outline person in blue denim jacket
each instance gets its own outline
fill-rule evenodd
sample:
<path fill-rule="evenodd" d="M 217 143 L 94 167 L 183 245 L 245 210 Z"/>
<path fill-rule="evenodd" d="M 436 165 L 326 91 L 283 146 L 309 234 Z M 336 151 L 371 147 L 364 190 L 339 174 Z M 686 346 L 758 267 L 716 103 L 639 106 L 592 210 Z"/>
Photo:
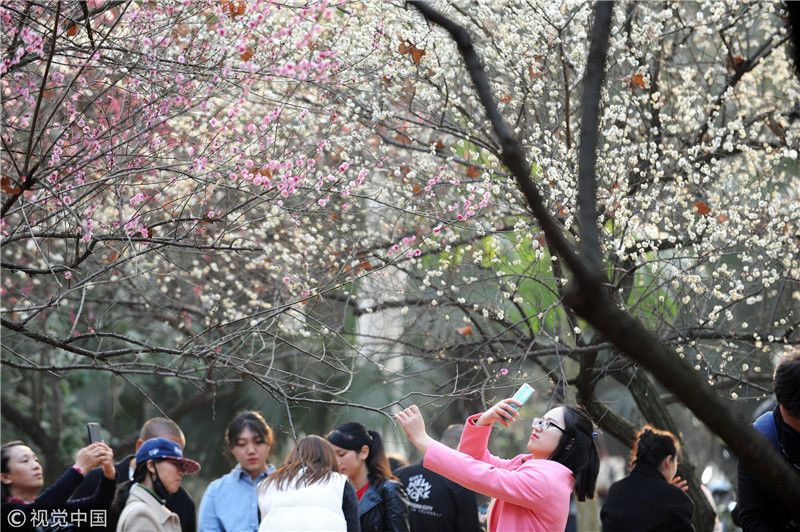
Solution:
<path fill-rule="evenodd" d="M 211 483 L 208 487 L 201 501 L 199 512 L 199 532 L 257 532 L 259 525 L 257 485 L 276 469 L 267 462 L 274 440 L 274 433 L 259 412 L 252 411 L 239 414 L 230 424 L 226 432 L 226 444 L 238 463 L 232 471 Z"/>

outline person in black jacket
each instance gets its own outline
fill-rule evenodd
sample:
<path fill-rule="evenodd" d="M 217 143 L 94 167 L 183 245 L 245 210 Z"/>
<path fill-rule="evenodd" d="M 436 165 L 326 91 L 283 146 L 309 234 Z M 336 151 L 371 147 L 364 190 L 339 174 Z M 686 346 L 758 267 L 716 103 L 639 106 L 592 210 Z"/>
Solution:
<path fill-rule="evenodd" d="M 186 443 L 183 432 L 175 422 L 166 418 L 157 417 L 149 420 L 141 427 L 136 444 L 137 451 L 145 441 L 154 438 L 163 437 L 172 441 L 184 448 Z M 177 492 L 168 496 L 165 504 L 168 509 L 178 515 L 180 519 L 182 532 L 196 532 L 196 506 L 190 495 L 182 486 Z M 122 484 L 132 479 L 135 468 L 135 454 L 127 456 L 115 465 L 117 476 L 117 484 Z M 85 479 L 72 494 L 73 499 L 84 497 L 95 489 L 101 478 L 100 470 L 88 472 Z M 112 532 L 116 530 L 116 517 L 110 515 L 105 531 Z M 99 532 L 103 529 L 96 529 Z"/>
<path fill-rule="evenodd" d="M 479 532 L 481 528 L 479 520 L 476 498 L 473 492 L 442 476 L 424 468 L 422 462 L 398 469 L 395 473 L 402 482 L 410 499 L 410 527 L 412 532 Z M 463 428 L 462 424 L 455 424 L 448 427 L 443 434 L 440 441 L 451 448 L 457 448 Z"/>
<path fill-rule="evenodd" d="M 778 405 L 758 418 L 753 425 L 755 429 L 763 434 L 794 468 L 796 473 L 800 475 L 800 349 L 796 348 L 782 358 L 776 369 L 773 381 Z M 797 515 L 793 516 L 786 512 L 776 500 L 765 495 L 743 466 L 739 463 L 738 472 L 738 504 L 734 514 L 735 521 L 745 532 L 768 531 L 800 531 L 800 519 Z"/>
<path fill-rule="evenodd" d="M 90 525 L 104 520 L 114 495 L 115 475 L 112 450 L 102 442 L 93 443 L 77 452 L 74 465 L 47 490 L 37 497 L 37 493 L 43 485 L 42 468 L 35 453 L 21 441 L 14 441 L 3 445 L 0 455 L 2 490 L 2 529 L 23 531 L 74 530 L 97 530 Z M 87 497 L 72 501 L 67 500 L 74 489 L 84 478 L 84 473 L 98 465 L 102 466 L 101 480 L 94 491 Z"/>
<path fill-rule="evenodd" d="M 362 532 L 409 532 L 409 502 L 403 486 L 391 472 L 385 453 L 380 435 L 357 422 L 342 424 L 327 435 L 337 457 L 339 472 L 347 476 L 355 488 L 359 503 L 359 517 Z"/>
<path fill-rule="evenodd" d="M 632 452 L 632 470 L 628 476 L 611 485 L 600 515 L 603 531 L 623 532 L 628 531 L 694 531 L 691 521 L 694 509 L 693 503 L 685 493 L 686 482 L 676 477 L 679 447 L 677 440 L 672 433 L 646 426 L 638 433 Z"/>

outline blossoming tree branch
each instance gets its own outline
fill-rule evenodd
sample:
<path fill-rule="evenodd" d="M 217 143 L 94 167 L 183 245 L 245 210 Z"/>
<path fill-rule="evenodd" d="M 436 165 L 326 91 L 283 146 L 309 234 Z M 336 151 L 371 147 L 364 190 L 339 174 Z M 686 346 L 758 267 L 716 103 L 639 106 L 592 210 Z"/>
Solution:
<path fill-rule="evenodd" d="M 302 405 L 353 406 L 388 415 L 408 397 L 437 404 L 483 403 L 528 381 L 554 401 L 577 395 L 605 431 L 630 444 L 635 425 L 647 421 L 677 433 L 686 405 L 741 456 L 763 456 L 745 428 L 755 401 L 769 395 L 772 366 L 785 347 L 800 343 L 797 160 L 800 90 L 786 46 L 790 36 L 781 4 L 677 3 L 668 5 L 621 2 L 609 12 L 606 32 L 593 32 L 595 4 L 586 2 L 436 2 L 436 10 L 468 31 L 475 54 L 466 65 L 452 39 L 403 2 L 129 1 L 6 2 L 2 6 L 2 198 L 1 203 L 3 416 L 41 440 L 64 438 L 59 423 L 47 424 L 45 405 L 70 408 L 58 385 L 72 376 L 101 375 L 162 408 L 148 377 L 186 386 L 186 399 L 170 415 L 233 396 L 244 383 L 256 383 L 291 413 Z M 695 495 L 696 525 L 714 516 L 704 499 Z M 605 62 L 592 55 L 593 34 L 608 39 Z M 480 94 L 471 83 L 481 57 L 487 71 Z M 683 465 L 682 476 L 696 479 L 691 463 L 711 460 L 701 452 Z"/>
<path fill-rule="evenodd" d="M 572 284 L 567 287 L 566 303 L 627 355 L 648 369 L 710 428 L 723 439 L 744 463 L 763 488 L 782 501 L 787 510 L 795 512 L 800 508 L 800 481 L 793 469 L 771 445 L 751 427 L 746 417 L 734 411 L 718 398 L 697 373 L 655 335 L 614 301 L 609 290 L 610 280 L 603 272 L 596 206 L 597 185 L 595 164 L 598 141 L 599 112 L 613 3 L 597 2 L 584 81 L 580 146 L 578 154 L 577 203 L 578 239 L 581 251 L 567 239 L 563 227 L 551 216 L 536 185 L 531 178 L 531 170 L 518 140 L 499 112 L 486 75 L 466 30 L 421 0 L 410 0 L 410 4 L 417 8 L 427 20 L 445 29 L 456 43 L 487 115 L 501 144 L 500 158 L 514 175 L 534 215 L 559 256 L 573 274 Z"/>

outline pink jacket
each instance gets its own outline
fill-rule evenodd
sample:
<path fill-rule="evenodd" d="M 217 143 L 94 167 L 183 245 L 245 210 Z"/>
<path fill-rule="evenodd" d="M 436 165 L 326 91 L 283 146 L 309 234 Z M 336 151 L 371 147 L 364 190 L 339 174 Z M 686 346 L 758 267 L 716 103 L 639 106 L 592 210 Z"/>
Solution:
<path fill-rule="evenodd" d="M 563 531 L 566 525 L 574 479 L 571 471 L 560 463 L 543 459 L 535 459 L 529 454 L 517 456 L 510 460 L 501 459 L 491 455 L 486 449 L 492 426 L 478 426 L 471 424 L 479 415 L 468 417 L 457 452 L 438 442 L 431 444 L 425 453 L 423 466 L 473 491 L 493 497 L 489 520 L 489 532 L 512 532 L 533 531 L 540 532 Z"/>

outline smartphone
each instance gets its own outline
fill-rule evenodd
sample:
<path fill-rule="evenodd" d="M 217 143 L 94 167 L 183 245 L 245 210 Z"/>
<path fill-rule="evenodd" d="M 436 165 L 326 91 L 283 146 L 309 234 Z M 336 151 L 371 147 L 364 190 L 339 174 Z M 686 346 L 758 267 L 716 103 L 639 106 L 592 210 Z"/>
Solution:
<path fill-rule="evenodd" d="M 86 424 L 90 443 L 99 442 L 103 441 L 99 424 L 94 422 L 90 422 Z"/>
<path fill-rule="evenodd" d="M 517 401 L 524 405 L 525 402 L 530 398 L 534 391 L 532 387 L 525 382 L 517 391 L 512 398 Z M 512 404 L 512 407 L 518 410 L 520 406 Z"/>

